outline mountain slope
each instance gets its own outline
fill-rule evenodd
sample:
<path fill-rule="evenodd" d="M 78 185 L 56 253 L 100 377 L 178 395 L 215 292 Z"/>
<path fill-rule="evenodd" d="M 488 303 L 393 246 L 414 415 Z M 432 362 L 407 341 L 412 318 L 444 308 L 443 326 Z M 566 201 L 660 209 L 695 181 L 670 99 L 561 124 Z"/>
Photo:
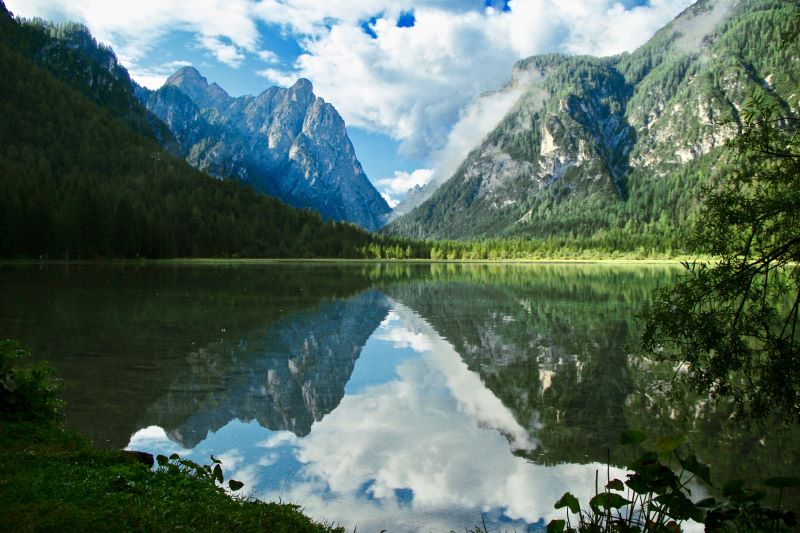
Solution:
<path fill-rule="evenodd" d="M 165 152 L 151 136 L 142 133 L 89 98 L 95 78 L 75 76 L 72 85 L 58 79 L 28 58 L 25 42 L 18 39 L 25 28 L 13 19 L 0 1 L 0 147 L 0 257 L 20 256 L 82 258 L 102 256 L 147 257 L 228 257 L 232 255 L 269 257 L 354 256 L 373 241 L 370 235 L 349 224 L 324 223 L 316 213 L 295 209 L 234 182 L 214 179 Z"/>
<path fill-rule="evenodd" d="M 134 131 L 156 140 L 161 144 L 173 150 L 177 147 L 168 128 L 142 105 L 136 97 L 133 84 L 126 69 L 119 64 L 113 50 L 97 42 L 85 26 L 75 23 L 54 23 L 39 19 L 13 21 L 8 17 L 3 17 L 3 41 L 57 79 L 65 83 L 123 122 Z"/>
<path fill-rule="evenodd" d="M 429 200 L 385 229 L 390 234 L 418 237 L 472 238 L 490 236 L 527 236 L 536 238 L 577 239 L 599 242 L 613 249 L 643 247 L 670 248 L 678 246 L 680 234 L 691 224 L 700 185 L 714 179 L 726 168 L 724 142 L 739 131 L 738 114 L 748 95 L 759 90 L 788 113 L 797 113 L 800 54 L 798 43 L 785 40 L 800 11 L 797 3 L 762 0 L 700 0 L 633 53 L 610 58 L 537 56 L 519 62 L 514 70 L 531 78 L 529 89 L 484 142 L 471 153 L 456 172 Z"/>
<path fill-rule="evenodd" d="M 313 94 L 312 85 L 304 78 L 288 89 L 273 87 L 256 96 L 231 97 L 215 83 L 209 84 L 195 68 L 187 67 L 175 73 L 159 91 L 140 94 L 146 106 L 169 126 L 181 146 L 184 157 L 194 166 L 220 177 L 234 177 L 260 191 L 273 195 L 294 206 L 316 209 L 326 219 L 352 221 L 370 230 L 383 226 L 391 210 L 365 175 L 347 135 L 344 122 L 333 106 Z"/>

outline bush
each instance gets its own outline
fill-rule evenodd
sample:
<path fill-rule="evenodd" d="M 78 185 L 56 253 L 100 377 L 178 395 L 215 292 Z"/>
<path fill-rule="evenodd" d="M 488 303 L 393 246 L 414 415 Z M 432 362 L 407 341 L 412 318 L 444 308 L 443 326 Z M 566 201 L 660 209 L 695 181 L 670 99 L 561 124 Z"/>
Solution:
<path fill-rule="evenodd" d="M 765 486 L 779 489 L 777 510 L 761 506 L 767 492 L 746 489 L 742 480 L 730 481 L 723 486 L 721 502 L 712 497 L 695 502 L 691 500 L 690 482 L 695 478 L 712 487 L 710 469 L 693 455 L 685 456 L 678 451 L 686 439 L 683 434 L 658 439 L 654 451 L 644 451 L 628 467 L 627 480 L 609 479 L 603 492 L 597 491 L 587 507 L 582 507 L 577 498 L 567 491 L 555 505 L 556 509 L 567 508 L 566 519 L 551 520 L 546 533 L 681 533 L 683 522 L 691 520 L 704 525 L 707 532 L 727 533 L 796 531 L 797 521 L 795 512 L 781 510 L 781 497 L 783 490 L 800 487 L 800 478 L 792 477 L 771 478 L 763 481 Z M 639 430 L 628 430 L 621 435 L 621 444 L 631 446 L 635 449 L 649 437 Z"/>
<path fill-rule="evenodd" d="M 4 420 L 43 420 L 56 421 L 61 419 L 61 402 L 57 397 L 57 393 L 61 383 L 52 377 L 53 369 L 45 362 L 31 365 L 19 366 L 20 362 L 29 357 L 31 352 L 17 341 L 7 339 L 0 341 L 0 418 Z"/>

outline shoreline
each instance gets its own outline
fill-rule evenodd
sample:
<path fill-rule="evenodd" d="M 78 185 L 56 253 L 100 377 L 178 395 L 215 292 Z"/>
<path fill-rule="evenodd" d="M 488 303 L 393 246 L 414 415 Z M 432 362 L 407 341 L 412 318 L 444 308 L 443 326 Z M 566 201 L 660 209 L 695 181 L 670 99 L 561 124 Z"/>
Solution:
<path fill-rule="evenodd" d="M 477 265 L 517 265 L 562 264 L 589 265 L 595 264 L 646 265 L 650 264 L 669 265 L 681 265 L 686 262 L 695 262 L 706 263 L 711 262 L 712 258 L 704 257 L 647 258 L 600 258 L 594 259 L 566 257 L 562 258 L 498 259 L 352 259 L 330 258 L 183 258 L 161 259 L 102 259 L 80 260 L 0 259 L 0 267 L 11 266 L 89 266 L 112 265 L 158 266 L 183 265 L 188 266 L 292 264 L 304 263 L 309 264 L 452 264 Z"/>

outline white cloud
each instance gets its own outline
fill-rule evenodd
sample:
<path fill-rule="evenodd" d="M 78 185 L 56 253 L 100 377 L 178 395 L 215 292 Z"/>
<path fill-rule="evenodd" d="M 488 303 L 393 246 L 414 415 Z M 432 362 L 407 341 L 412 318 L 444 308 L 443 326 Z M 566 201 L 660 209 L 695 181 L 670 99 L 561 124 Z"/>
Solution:
<path fill-rule="evenodd" d="M 252 12 L 254 2 L 250 0 L 199 0 L 188 6 L 183 0 L 140 0 L 136 2 L 110 2 L 103 0 L 10 0 L 5 3 L 11 11 L 26 16 L 40 16 L 44 18 L 73 20 L 85 23 L 99 41 L 111 44 L 123 64 L 134 71 L 147 54 L 153 51 L 164 38 L 173 32 L 185 31 L 197 34 L 199 42 L 220 61 L 236 64 L 238 56 L 246 52 L 256 53 L 258 47 L 259 35 L 255 17 Z"/>
<path fill-rule="evenodd" d="M 413 172 L 395 171 L 393 177 L 375 180 L 375 184 L 392 208 L 392 201 L 397 206 L 397 201 L 395 197 L 404 195 L 410 189 L 417 187 L 421 187 L 430 182 L 433 177 L 434 173 L 433 169 L 422 168 L 414 170 Z"/>
<path fill-rule="evenodd" d="M 193 64 L 188 61 L 172 61 L 157 66 L 146 68 L 138 68 L 135 70 L 129 70 L 131 77 L 140 85 L 149 89 L 154 90 L 162 87 L 167 78 L 180 68 Z"/>
<path fill-rule="evenodd" d="M 387 134 L 400 142 L 403 155 L 425 160 L 443 176 L 453 170 L 455 157 L 478 143 L 498 114 L 489 110 L 482 113 L 468 107 L 481 93 L 499 88 L 510 76 L 513 62 L 536 53 L 555 52 L 606 55 L 634 49 L 685 8 L 692 0 L 651 0 L 645 5 L 627 9 L 616 0 L 510 0 L 510 12 L 485 7 L 480 0 L 198 0 L 188 8 L 183 0 L 144 0 L 120 3 L 101 0 L 7 0 L 7 7 L 24 15 L 74 19 L 86 23 L 99 40 L 110 43 L 136 79 L 147 85 L 158 80 L 138 65 L 172 31 L 187 31 L 197 34 L 197 41 L 220 61 L 236 68 L 250 53 L 271 66 L 256 73 L 273 83 L 290 86 L 300 76 L 312 80 L 317 94 L 334 104 L 349 125 Z M 304 51 L 290 69 L 277 70 L 274 53 L 260 48 L 259 23 L 279 25 L 287 38 L 296 39 Z M 414 10 L 415 26 L 398 29 L 395 24 L 400 13 Z M 361 25 L 370 20 L 375 39 L 364 31 Z M 495 111 L 509 103 L 497 101 Z"/>
<path fill-rule="evenodd" d="M 347 2 L 345 7 L 336 2 L 313 8 L 308 0 L 279 2 L 263 2 L 256 11 L 269 20 L 283 19 L 290 30 L 308 35 L 302 42 L 305 52 L 298 60 L 289 77 L 307 77 L 314 82 L 316 92 L 334 104 L 349 124 L 388 134 L 400 141 L 403 155 L 435 161 L 450 141 L 480 142 L 480 135 L 451 139 L 452 126 L 469 114 L 468 106 L 481 93 L 498 87 L 510 77 L 512 64 L 517 60 L 538 53 L 555 51 L 606 55 L 634 49 L 688 5 L 691 0 L 653 0 L 649 5 L 626 9 L 614 0 L 585 0 L 581 2 L 560 2 L 556 0 L 511 0 L 509 13 L 496 10 L 455 10 L 430 3 L 416 4 L 414 28 L 397 28 L 395 23 L 398 10 L 407 7 L 408 2 Z M 376 37 L 367 34 L 360 26 L 369 15 L 383 14 L 370 26 Z M 451 170 L 453 163 L 437 160 Z"/>
<path fill-rule="evenodd" d="M 382 196 L 389 206 L 392 209 L 399 205 L 400 201 L 394 198 L 383 192 L 380 192 L 381 196 Z"/>
<path fill-rule="evenodd" d="M 148 426 L 137 431 L 132 435 L 125 449 L 130 450 L 142 451 L 145 450 L 151 453 L 169 456 L 174 453 L 178 453 L 182 458 L 192 451 L 186 449 L 170 438 L 164 429 L 158 426 Z"/>
<path fill-rule="evenodd" d="M 208 50 L 215 56 L 217 60 L 233 68 L 238 68 L 245 59 L 244 54 L 239 47 L 225 41 L 219 37 L 201 36 L 198 40 L 199 44 L 204 48 Z"/>
<path fill-rule="evenodd" d="M 264 78 L 270 82 L 280 86 L 284 86 L 287 87 L 292 85 L 297 81 L 297 77 L 293 74 L 284 72 L 286 71 L 273 68 L 266 68 L 256 72 L 256 75 Z"/>
<path fill-rule="evenodd" d="M 269 50 L 261 50 L 256 53 L 260 60 L 266 63 L 271 64 L 276 64 L 280 62 L 279 56 L 275 53 Z"/>

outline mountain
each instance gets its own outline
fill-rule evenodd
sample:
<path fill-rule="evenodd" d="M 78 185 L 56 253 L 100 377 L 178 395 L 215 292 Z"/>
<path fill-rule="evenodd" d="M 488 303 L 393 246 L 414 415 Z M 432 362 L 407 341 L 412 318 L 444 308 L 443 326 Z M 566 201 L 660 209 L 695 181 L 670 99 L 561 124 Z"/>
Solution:
<path fill-rule="evenodd" d="M 411 237 L 472 238 L 494 236 L 593 241 L 614 249 L 642 247 L 669 249 L 679 246 L 681 234 L 691 225 L 697 209 L 700 186 L 718 179 L 729 163 L 724 143 L 741 129 L 739 114 L 749 95 L 757 91 L 787 114 L 797 115 L 800 78 L 797 68 L 800 44 L 788 38 L 800 15 L 798 3 L 772 0 L 699 0 L 633 53 L 607 58 L 555 55 L 534 56 L 516 63 L 513 79 L 527 79 L 528 87 L 511 110 L 453 174 L 426 202 L 386 227 L 386 233 Z"/>
<path fill-rule="evenodd" d="M 333 106 L 315 95 L 310 81 L 301 78 L 290 88 L 272 87 L 257 96 L 230 97 L 217 83 L 210 83 L 194 68 L 184 67 L 170 77 L 162 88 L 154 92 L 142 91 L 140 96 L 146 107 L 166 123 L 180 144 L 182 154 L 191 165 L 219 177 L 233 177 L 260 191 L 277 197 L 292 206 L 315 209 L 326 219 L 349 221 L 371 230 L 381 228 L 391 213 L 389 206 L 366 177 L 345 129 L 344 121 Z"/>
<path fill-rule="evenodd" d="M 44 69 L 55 78 L 65 83 L 123 122 L 132 130 L 154 140 L 174 151 L 177 146 L 168 128 L 139 102 L 135 94 L 134 85 L 126 69 L 120 65 L 112 49 L 97 42 L 84 25 L 70 22 L 55 23 L 39 19 L 14 21 L 6 15 L 3 7 L 4 42 L 38 66 Z"/>
<path fill-rule="evenodd" d="M 360 257 L 363 249 L 375 241 L 370 234 L 350 224 L 324 222 L 317 213 L 295 209 L 233 181 L 221 181 L 196 169 L 162 148 L 158 130 L 172 137 L 164 124 L 140 105 L 126 72 L 118 64 L 109 50 L 97 45 L 85 29 L 50 25 L 41 21 L 17 21 L 0 1 L 0 222 L 0 257 L 63 257 L 67 259 L 101 257 L 218 257 L 242 256 L 275 257 Z"/>

